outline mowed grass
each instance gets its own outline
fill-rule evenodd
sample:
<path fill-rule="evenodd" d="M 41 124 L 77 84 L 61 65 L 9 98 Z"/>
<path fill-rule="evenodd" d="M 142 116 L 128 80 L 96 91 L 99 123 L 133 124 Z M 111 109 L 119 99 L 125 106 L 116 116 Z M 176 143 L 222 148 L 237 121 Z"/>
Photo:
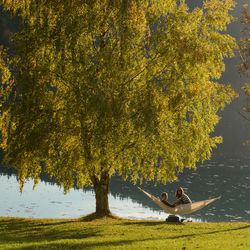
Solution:
<path fill-rule="evenodd" d="M 163 221 L 148 221 L 130 220 L 115 218 L 104 218 L 98 219 L 87 217 L 80 219 L 34 219 L 12 218 L 0 218 L 0 249 L 245 249 L 250 249 L 250 222 L 230 223 L 196 223 L 192 222 L 180 223 L 167 223 Z"/>

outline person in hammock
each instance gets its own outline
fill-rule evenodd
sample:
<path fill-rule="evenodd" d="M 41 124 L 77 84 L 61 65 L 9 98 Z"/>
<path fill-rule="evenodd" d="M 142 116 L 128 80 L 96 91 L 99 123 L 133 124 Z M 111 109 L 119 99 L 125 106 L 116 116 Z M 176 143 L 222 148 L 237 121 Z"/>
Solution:
<path fill-rule="evenodd" d="M 175 207 L 175 205 L 170 203 L 167 201 L 168 197 L 168 194 L 165 192 L 163 192 L 162 195 L 162 200 L 161 201 L 166 205 L 170 207 Z"/>
<path fill-rule="evenodd" d="M 176 206 L 182 204 L 187 204 L 192 203 L 191 199 L 189 198 L 187 194 L 185 194 L 183 188 L 179 187 L 180 188 L 177 188 L 175 195 L 178 200 L 178 201 L 173 204 Z"/>

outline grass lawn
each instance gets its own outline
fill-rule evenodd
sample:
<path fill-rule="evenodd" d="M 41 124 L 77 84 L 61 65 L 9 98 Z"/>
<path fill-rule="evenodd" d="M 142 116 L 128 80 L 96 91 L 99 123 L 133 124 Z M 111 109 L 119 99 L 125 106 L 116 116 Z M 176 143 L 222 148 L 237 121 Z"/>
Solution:
<path fill-rule="evenodd" d="M 115 218 L 90 219 L 90 217 L 86 217 L 81 219 L 34 219 L 10 218 L 0 217 L 0 249 L 243 249 L 245 250 L 250 249 L 250 222 L 230 223 L 197 223 L 193 222 L 179 223 L 167 223 L 163 221 L 148 221 L 130 220 Z"/>

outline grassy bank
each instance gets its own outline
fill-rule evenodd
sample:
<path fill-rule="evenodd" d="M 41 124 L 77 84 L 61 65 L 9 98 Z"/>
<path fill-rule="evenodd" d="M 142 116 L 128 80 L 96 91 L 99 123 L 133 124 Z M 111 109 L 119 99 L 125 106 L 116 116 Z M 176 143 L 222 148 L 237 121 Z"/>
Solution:
<path fill-rule="evenodd" d="M 235 223 L 197 223 L 191 222 L 175 224 L 176 223 L 166 223 L 162 221 L 141 221 L 112 218 L 106 218 L 95 220 L 90 220 L 87 218 L 74 220 L 54 219 L 33 219 L 11 218 L 0 218 L 0 249 L 98 249 L 194 249 L 250 249 L 250 223 L 245 222 Z"/>

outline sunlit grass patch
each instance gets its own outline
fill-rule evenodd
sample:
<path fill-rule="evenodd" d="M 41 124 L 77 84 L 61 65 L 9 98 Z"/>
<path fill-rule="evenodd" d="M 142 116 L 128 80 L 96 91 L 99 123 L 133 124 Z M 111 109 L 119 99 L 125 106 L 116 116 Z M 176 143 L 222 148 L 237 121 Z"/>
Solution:
<path fill-rule="evenodd" d="M 196 223 L 192 222 L 182 223 L 167 223 L 163 221 L 151 221 L 127 220 L 115 217 L 95 218 L 92 215 L 87 217 L 79 219 L 33 219 L 11 218 L 0 218 L 0 249 L 103 249 L 148 249 L 146 248 L 158 249 L 246 249 L 250 248 L 250 222 L 224 223 Z"/>

